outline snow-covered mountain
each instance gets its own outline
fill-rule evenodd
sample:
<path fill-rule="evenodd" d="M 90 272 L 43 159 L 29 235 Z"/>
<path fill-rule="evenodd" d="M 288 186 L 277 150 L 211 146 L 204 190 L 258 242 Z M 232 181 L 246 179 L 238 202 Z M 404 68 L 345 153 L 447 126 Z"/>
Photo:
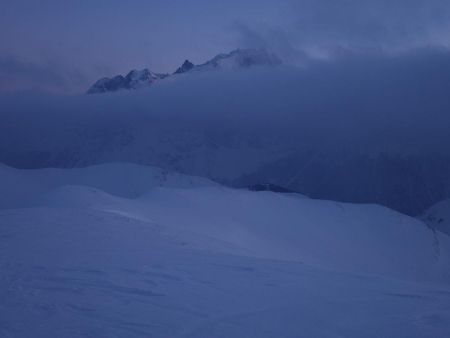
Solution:
<path fill-rule="evenodd" d="M 433 204 L 448 197 L 450 189 L 450 156 L 445 119 L 425 119 L 431 101 L 420 99 L 420 85 L 405 85 L 406 81 L 390 85 L 399 98 L 395 103 L 385 99 L 383 87 L 374 85 L 365 75 L 349 76 L 330 65 L 326 71 L 313 68 L 297 69 L 290 67 L 256 67 L 247 71 L 195 71 L 195 69 L 211 69 L 225 61 L 240 64 L 245 52 L 239 51 L 198 66 L 186 61 L 176 75 L 150 90 L 126 92 L 121 95 L 83 95 L 69 98 L 25 95 L 15 99 L 0 97 L 1 114 L 0 133 L 0 162 L 19 168 L 78 167 L 109 162 L 129 162 L 161 167 L 191 175 L 203 176 L 230 186 L 245 187 L 261 184 L 271 184 L 300 192 L 311 197 L 361 203 L 377 203 L 413 216 L 419 215 Z M 430 92 L 440 93 L 436 102 L 449 102 L 443 93 L 426 86 Z M 449 109 L 441 107 L 435 111 L 437 115 L 446 113 Z M 409 121 L 419 115 L 425 116 L 423 121 Z M 430 73 L 428 77 L 439 78 L 439 73 Z M 405 120 L 414 128 L 403 128 Z M 348 81 L 353 82 L 352 88 L 345 88 Z M 419 101 L 410 103 L 412 96 Z M 354 92 L 361 85 L 362 91 Z"/>
<path fill-rule="evenodd" d="M 281 64 L 281 60 L 275 55 L 263 49 L 238 49 L 226 54 L 219 54 L 212 59 L 202 64 L 192 67 L 186 71 L 188 72 L 197 71 L 204 71 L 217 69 L 228 70 L 244 69 L 256 66 L 275 66 Z M 186 67 L 186 63 L 184 63 L 182 67 Z"/>
<path fill-rule="evenodd" d="M 0 296 L 0 336 L 24 338 L 58 336 L 70 338 L 87 337 L 262 337 L 349 337 L 448 337 L 450 333 L 450 237 L 431 229 L 421 221 L 380 206 L 351 204 L 309 199 L 294 193 L 259 192 L 227 188 L 203 179 L 166 172 L 156 168 L 120 163 L 77 169 L 21 170 L 0 166 Z"/>
<path fill-rule="evenodd" d="M 113 78 L 103 78 L 98 80 L 91 86 L 87 92 L 89 94 L 95 94 L 109 92 L 114 92 L 123 89 L 136 89 L 144 87 L 150 86 L 157 81 L 166 78 L 169 74 L 162 74 L 154 73 L 147 69 L 141 70 L 133 70 L 128 73 L 125 77 L 121 75 L 114 76 Z"/>
<path fill-rule="evenodd" d="M 187 60 L 171 75 L 176 75 L 191 72 L 216 70 L 220 69 L 225 70 L 233 70 L 244 69 L 256 66 L 273 66 L 281 64 L 280 59 L 276 56 L 263 49 L 238 49 L 226 54 L 219 54 L 212 59 L 200 65 L 195 65 Z M 136 89 L 153 85 L 156 82 L 170 76 L 169 74 L 160 74 L 151 72 L 147 68 L 140 71 L 133 70 L 125 76 L 119 75 L 109 78 L 103 78 L 94 83 L 87 92 L 89 94 L 95 94 L 109 92 L 113 92 L 124 89 Z"/>

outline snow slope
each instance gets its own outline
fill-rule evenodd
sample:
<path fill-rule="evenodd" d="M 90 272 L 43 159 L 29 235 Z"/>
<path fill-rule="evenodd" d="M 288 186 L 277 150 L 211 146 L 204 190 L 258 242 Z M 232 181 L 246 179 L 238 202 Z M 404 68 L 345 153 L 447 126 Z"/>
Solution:
<path fill-rule="evenodd" d="M 206 180 L 162 172 L 156 168 L 117 163 L 78 169 L 18 170 L 0 166 L 0 187 L 3 195 L 15 196 L 13 204 L 3 197 L 0 208 L 0 337 L 359 337 L 446 337 L 450 335 L 450 241 L 447 235 L 433 231 L 422 222 L 377 205 L 358 205 L 308 199 L 301 195 L 228 189 Z"/>
<path fill-rule="evenodd" d="M 356 205 L 308 199 L 303 197 L 264 192 L 258 193 L 221 187 L 210 187 L 186 189 L 170 188 L 156 188 L 136 199 L 125 199 L 113 196 L 96 189 L 77 186 L 64 186 L 42 196 L 34 202 L 36 206 L 64 208 L 91 208 L 158 224 L 174 233 L 187 231 L 226 243 L 249 256 L 271 259 L 290 260 L 341 271 L 385 275 L 404 279 L 450 281 L 450 250 L 450 242 L 447 236 L 432 231 L 423 223 L 383 207 L 372 205 Z"/>
<path fill-rule="evenodd" d="M 0 186 L 2 193 L 0 197 L 0 208 L 14 208 L 28 206 L 40 196 L 52 190 L 65 185 L 76 185 L 94 187 L 114 195 L 131 198 L 138 196 L 157 186 L 192 187 L 192 186 L 215 185 L 212 181 L 203 178 L 172 173 L 158 168 L 126 163 L 108 163 L 85 168 L 63 169 L 51 168 L 35 170 L 16 169 L 0 164 Z"/>

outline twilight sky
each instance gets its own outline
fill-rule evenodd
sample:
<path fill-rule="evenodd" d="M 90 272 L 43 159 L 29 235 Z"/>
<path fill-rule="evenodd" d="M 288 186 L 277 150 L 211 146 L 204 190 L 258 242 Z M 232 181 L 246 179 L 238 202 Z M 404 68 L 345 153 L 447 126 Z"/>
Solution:
<path fill-rule="evenodd" d="M 196 63 L 202 62 L 221 52 L 226 52 L 238 47 L 265 47 L 280 55 L 287 63 L 302 64 L 305 59 L 318 58 L 325 59 L 340 55 L 340 51 L 390 53 L 431 46 L 448 48 L 450 41 L 450 0 L 231 0 L 223 1 L 201 0 L 127 0 L 0 0 L 0 91 L 35 90 L 72 93 L 83 91 L 97 78 L 126 72 L 133 68 L 148 68 L 158 72 L 172 72 L 187 58 Z"/>

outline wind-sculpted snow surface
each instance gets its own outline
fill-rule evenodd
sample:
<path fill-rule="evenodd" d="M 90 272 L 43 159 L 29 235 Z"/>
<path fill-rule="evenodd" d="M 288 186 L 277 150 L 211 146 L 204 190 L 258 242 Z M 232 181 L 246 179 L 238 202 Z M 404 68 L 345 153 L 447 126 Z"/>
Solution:
<path fill-rule="evenodd" d="M 18 170 L 0 166 L 0 184 L 2 195 L 15 196 L 12 202 L 3 197 L 0 206 L 0 337 L 11 337 L 263 337 L 446 337 L 450 335 L 450 241 L 447 235 L 432 230 L 420 221 L 376 205 L 357 205 L 310 199 L 295 193 L 258 192 L 226 188 L 206 180 L 168 173 L 154 168 L 125 164 L 107 164 L 83 169 Z"/>
<path fill-rule="evenodd" d="M 127 163 L 110 163 L 85 168 L 63 169 L 52 168 L 35 170 L 20 170 L 8 167 L 0 164 L 0 185 L 2 192 L 0 196 L 0 209 L 29 206 L 43 195 L 54 189 L 68 185 L 76 185 L 97 188 L 107 193 L 126 198 L 134 198 L 145 193 L 150 189 L 158 186 L 177 187 L 193 187 L 217 184 L 207 179 L 168 172 L 159 168 L 143 166 Z"/>

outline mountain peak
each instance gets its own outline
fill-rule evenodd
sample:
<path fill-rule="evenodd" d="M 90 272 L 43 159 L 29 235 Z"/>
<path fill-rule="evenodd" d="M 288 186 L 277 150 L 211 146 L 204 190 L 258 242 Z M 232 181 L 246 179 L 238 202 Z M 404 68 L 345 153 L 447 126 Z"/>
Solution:
<path fill-rule="evenodd" d="M 195 67 L 195 65 L 193 63 L 186 59 L 182 65 L 173 73 L 175 74 L 179 74 L 187 72 Z"/>
<path fill-rule="evenodd" d="M 123 89 L 136 89 L 152 85 L 155 82 L 164 78 L 168 76 L 168 74 L 162 74 L 154 73 L 146 68 L 142 70 L 131 70 L 126 76 L 118 75 L 112 78 L 103 78 L 94 83 L 87 92 L 89 94 L 101 93 L 110 92 L 114 92 Z"/>
<path fill-rule="evenodd" d="M 187 59 L 182 64 L 172 75 L 175 75 L 197 71 L 224 70 L 234 70 L 247 69 L 254 66 L 275 66 L 281 64 L 280 58 L 264 49 L 237 49 L 228 53 L 219 54 L 210 60 L 200 65 L 195 65 Z M 163 74 L 154 73 L 146 68 L 142 70 L 132 70 L 126 76 L 118 75 L 112 78 L 103 78 L 95 82 L 87 92 L 89 94 L 111 92 L 123 89 L 136 89 L 150 86 L 154 83 L 171 75 Z"/>

